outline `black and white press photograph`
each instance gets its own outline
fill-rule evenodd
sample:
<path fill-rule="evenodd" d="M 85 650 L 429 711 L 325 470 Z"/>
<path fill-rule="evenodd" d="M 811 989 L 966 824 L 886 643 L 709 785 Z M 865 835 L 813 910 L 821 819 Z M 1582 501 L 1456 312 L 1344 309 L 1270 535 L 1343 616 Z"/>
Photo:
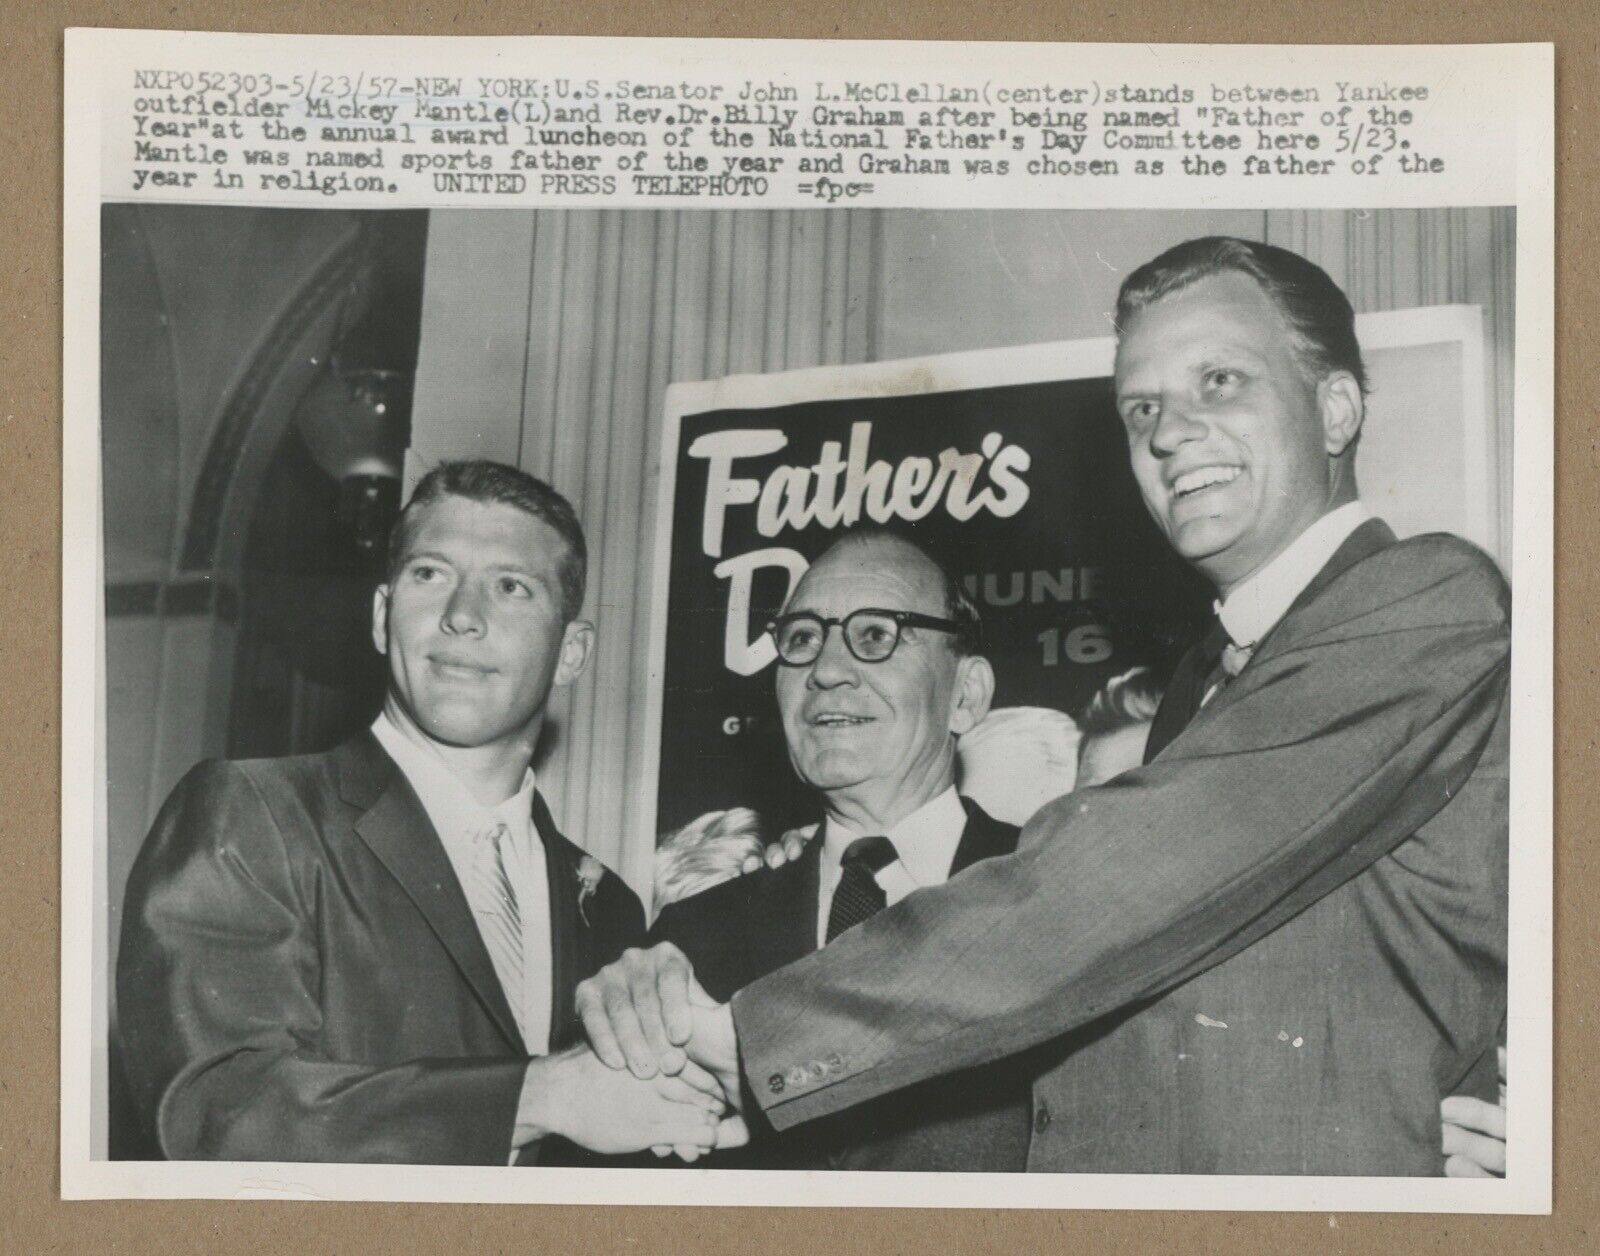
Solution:
<path fill-rule="evenodd" d="M 815 208 L 181 203 L 105 194 L 96 208 L 97 805 L 85 920 L 83 1093 L 87 1159 L 161 1195 L 229 1190 L 210 1165 L 278 1166 L 265 1178 L 354 1198 L 468 1198 L 466 1168 L 494 1173 L 487 1198 L 1276 1208 L 1328 1197 L 1399 1210 L 1548 1207 L 1548 1110 L 1518 1129 L 1516 1077 L 1548 1078 L 1548 941 L 1533 930 L 1547 886 L 1548 695 L 1513 698 L 1548 667 L 1512 661 L 1523 586 L 1547 615 L 1549 538 L 1532 532 L 1518 434 L 1527 206 L 1474 203 L 1012 208 L 870 203 Z"/>

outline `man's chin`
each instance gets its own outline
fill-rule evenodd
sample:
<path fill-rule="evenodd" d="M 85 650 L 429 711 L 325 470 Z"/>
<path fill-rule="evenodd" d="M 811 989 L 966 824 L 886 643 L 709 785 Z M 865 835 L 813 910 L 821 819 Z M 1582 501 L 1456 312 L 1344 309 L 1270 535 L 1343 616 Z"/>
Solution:
<path fill-rule="evenodd" d="M 461 749 L 472 749 L 503 739 L 511 731 L 484 719 L 482 711 L 468 713 L 432 712 L 416 721 L 421 731 L 433 741 L 444 746 Z"/>
<path fill-rule="evenodd" d="M 1185 561 L 1205 571 L 1209 561 L 1221 558 L 1240 537 L 1241 529 L 1231 520 L 1215 517 L 1206 517 L 1183 522 L 1172 527 L 1169 534 L 1174 549 Z"/>
<path fill-rule="evenodd" d="M 846 756 L 829 754 L 802 766 L 796 766 L 796 773 L 804 784 L 819 792 L 831 792 L 850 788 L 861 783 L 866 777 L 859 756 Z"/>

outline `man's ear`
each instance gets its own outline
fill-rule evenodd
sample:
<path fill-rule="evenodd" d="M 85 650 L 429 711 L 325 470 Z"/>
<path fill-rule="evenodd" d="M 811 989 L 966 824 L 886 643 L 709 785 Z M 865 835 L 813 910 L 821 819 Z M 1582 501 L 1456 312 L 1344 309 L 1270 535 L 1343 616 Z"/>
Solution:
<path fill-rule="evenodd" d="M 375 587 L 372 611 L 371 631 L 373 644 L 380 655 L 387 655 L 387 620 L 390 589 L 389 584 L 385 583 Z"/>
<path fill-rule="evenodd" d="M 595 628 L 588 620 L 572 620 L 565 627 L 553 683 L 557 686 L 567 686 L 578 680 L 587 668 L 591 658 L 595 641 Z"/>
<path fill-rule="evenodd" d="M 968 655 L 959 660 L 951 703 L 950 731 L 959 737 L 969 731 L 987 715 L 994 695 L 995 679 L 993 668 L 987 659 L 980 655 Z"/>
<path fill-rule="evenodd" d="M 1360 386 L 1353 375 L 1346 371 L 1335 371 L 1320 382 L 1317 391 L 1327 454 L 1331 457 L 1339 457 L 1349 450 L 1358 436 L 1364 420 L 1364 401 Z"/>

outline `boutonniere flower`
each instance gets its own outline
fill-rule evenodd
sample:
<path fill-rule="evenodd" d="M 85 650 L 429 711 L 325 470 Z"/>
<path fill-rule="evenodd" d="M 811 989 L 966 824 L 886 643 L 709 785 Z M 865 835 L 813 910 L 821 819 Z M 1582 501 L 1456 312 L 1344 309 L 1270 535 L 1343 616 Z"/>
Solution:
<path fill-rule="evenodd" d="M 605 871 L 603 865 L 591 855 L 584 855 L 581 860 L 577 870 L 577 876 L 579 884 L 578 909 L 585 925 L 590 925 L 586 910 L 587 901 L 596 891 Z"/>

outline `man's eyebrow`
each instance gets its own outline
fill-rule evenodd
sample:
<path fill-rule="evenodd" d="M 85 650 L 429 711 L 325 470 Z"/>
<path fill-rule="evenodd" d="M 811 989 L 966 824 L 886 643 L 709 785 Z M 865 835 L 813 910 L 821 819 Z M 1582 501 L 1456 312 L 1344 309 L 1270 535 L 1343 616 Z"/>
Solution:
<path fill-rule="evenodd" d="M 496 576 L 513 575 L 548 589 L 558 589 L 560 584 L 559 574 L 540 569 L 530 565 L 522 565 L 514 563 L 501 563 L 488 566 L 487 571 Z"/>
<path fill-rule="evenodd" d="M 403 556 L 401 566 L 409 565 L 420 558 L 450 566 L 454 565 L 444 554 L 436 550 L 426 549 L 410 550 Z"/>
<path fill-rule="evenodd" d="M 1202 371 L 1214 365 L 1221 358 L 1244 357 L 1257 364 L 1265 363 L 1267 359 L 1252 343 L 1242 340 L 1229 339 L 1204 343 L 1184 355 L 1181 368 L 1190 371 Z M 1121 385 L 1113 379 L 1114 394 L 1119 402 L 1125 398 L 1142 398 L 1160 395 L 1161 389 L 1156 385 L 1138 387 Z"/>
<path fill-rule="evenodd" d="M 1196 355 L 1196 360 L 1202 364 L 1221 355 L 1244 355 L 1256 361 L 1265 361 L 1265 357 L 1253 343 L 1247 340 L 1227 339 L 1205 344 Z"/>

